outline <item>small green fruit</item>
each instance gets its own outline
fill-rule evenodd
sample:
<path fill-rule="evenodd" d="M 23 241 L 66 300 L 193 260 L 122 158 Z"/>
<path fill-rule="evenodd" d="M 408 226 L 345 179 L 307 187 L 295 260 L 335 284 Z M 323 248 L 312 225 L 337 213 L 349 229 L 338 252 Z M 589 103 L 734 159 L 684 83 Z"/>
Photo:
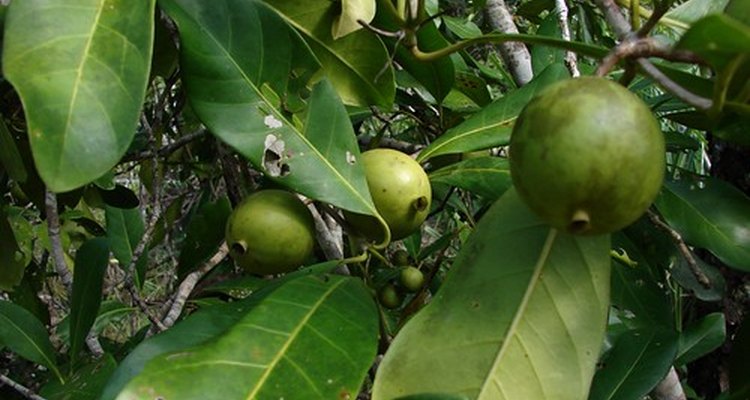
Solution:
<path fill-rule="evenodd" d="M 381 304 L 385 307 L 390 309 L 394 309 L 400 306 L 403 299 L 393 284 L 389 284 L 381 288 L 378 295 L 379 300 Z"/>
<path fill-rule="evenodd" d="M 406 154 L 390 149 L 374 149 L 362 153 L 361 157 L 368 185 L 375 207 L 388 225 L 391 232 L 391 240 L 398 240 L 410 235 L 418 229 L 426 218 L 429 212 L 431 201 L 431 187 L 427 175 L 419 164 Z M 346 213 L 347 221 L 358 231 L 373 240 L 382 240 L 383 236 L 382 228 L 375 218 L 359 214 Z"/>
<path fill-rule="evenodd" d="M 400 282 L 402 286 L 406 289 L 411 292 L 416 292 L 420 290 L 424 284 L 425 279 L 423 274 L 420 270 L 413 266 L 409 266 L 401 270 L 400 278 Z"/>
<path fill-rule="evenodd" d="M 312 253 L 315 238 L 313 218 L 304 204 L 292 193 L 281 190 L 261 190 L 250 195 L 239 204 L 229 217 L 226 228 L 226 240 L 230 250 L 230 254 L 237 264 L 249 272 L 262 275 L 288 272 L 297 268 L 307 260 Z"/>
<path fill-rule="evenodd" d="M 410 263 L 410 257 L 407 251 L 402 249 L 399 249 L 395 251 L 391 257 L 392 263 L 397 266 L 408 266 Z"/>
<path fill-rule="evenodd" d="M 617 83 L 602 78 L 585 77 L 563 81 L 552 85 L 528 103 L 519 116 L 512 133 L 510 147 L 510 165 L 513 182 L 521 197 L 530 208 L 551 226 L 578 234 L 604 234 L 619 230 L 632 223 L 645 212 L 662 186 L 665 167 L 665 143 L 658 122 L 648 107 L 635 95 Z"/>

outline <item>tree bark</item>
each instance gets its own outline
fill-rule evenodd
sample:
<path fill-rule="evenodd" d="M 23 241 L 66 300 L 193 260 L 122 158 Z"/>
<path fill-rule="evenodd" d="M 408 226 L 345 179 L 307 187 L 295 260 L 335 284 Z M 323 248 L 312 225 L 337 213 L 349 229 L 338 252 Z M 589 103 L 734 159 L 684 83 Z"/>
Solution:
<path fill-rule="evenodd" d="M 530 81 L 533 77 L 530 53 L 524 44 L 520 42 L 508 42 L 498 45 L 501 55 L 515 82 L 518 86 L 522 86 Z M 507 7 L 504 0 L 487 0 L 485 9 L 489 24 L 496 31 L 503 33 L 508 33 L 517 34 L 519 32 Z"/>

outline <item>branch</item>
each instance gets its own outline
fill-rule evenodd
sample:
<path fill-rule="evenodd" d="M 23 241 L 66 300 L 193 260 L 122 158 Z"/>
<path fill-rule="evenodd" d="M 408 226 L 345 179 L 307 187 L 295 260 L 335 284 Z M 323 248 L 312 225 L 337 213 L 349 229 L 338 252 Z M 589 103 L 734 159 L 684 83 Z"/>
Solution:
<path fill-rule="evenodd" d="M 680 234 L 660 218 L 655 212 L 648 210 L 647 214 L 651 222 L 660 229 L 668 233 L 675 243 L 683 257 L 686 261 L 691 271 L 701 285 L 705 288 L 709 288 L 712 286 L 710 280 L 699 267 L 695 258 L 692 252 L 682 238 Z"/>
<path fill-rule="evenodd" d="M 146 150 L 138 153 L 127 155 L 122 159 L 122 162 L 126 162 L 139 161 L 155 157 L 163 157 L 168 155 L 197 139 L 206 135 L 207 131 L 204 127 L 197 131 L 183 136 L 168 144 L 160 148 L 155 152 L 151 150 Z"/>
<path fill-rule="evenodd" d="M 683 387 L 681 385 L 679 377 L 674 367 L 671 367 L 669 371 L 662 381 L 657 385 L 652 394 L 656 400 L 687 400 Z"/>
<path fill-rule="evenodd" d="M 36 394 L 30 389 L 16 382 L 10 378 L 3 374 L 0 374 L 0 387 L 6 385 L 10 387 L 26 398 L 33 400 L 44 400 L 46 399 Z"/>
<path fill-rule="evenodd" d="M 73 277 L 65 259 L 65 256 L 60 236 L 60 221 L 58 211 L 58 206 L 56 194 L 48 189 L 45 191 L 45 207 L 51 251 L 54 267 L 64 286 L 69 297 L 72 292 Z"/>
<path fill-rule="evenodd" d="M 613 0 L 594 0 L 604 14 L 607 21 L 614 30 L 620 40 L 622 41 L 629 37 L 632 33 L 630 25 L 623 15 L 618 7 Z"/>
<path fill-rule="evenodd" d="M 519 42 L 506 42 L 499 45 L 502 58 L 508 67 L 515 82 L 518 86 L 522 86 L 530 81 L 533 77 L 530 53 L 524 44 Z M 495 30 L 504 33 L 518 34 L 519 32 L 513 20 L 513 16 L 509 12 L 504 0 L 487 0 L 485 9 L 491 27 Z"/>
<path fill-rule="evenodd" d="M 693 106 L 701 110 L 709 110 L 713 104 L 712 100 L 696 95 L 673 81 L 663 73 L 649 61 L 643 58 L 642 58 L 635 60 L 646 75 L 647 75 L 676 97 L 688 104 Z"/>
<path fill-rule="evenodd" d="M 162 321 L 162 327 L 157 328 L 161 331 L 173 326 L 181 314 L 185 304 L 200 279 L 210 271 L 223 260 L 229 254 L 229 249 L 225 241 L 213 256 L 197 269 L 188 274 L 179 286 L 175 294 L 175 296 L 169 311 Z"/>
<path fill-rule="evenodd" d="M 567 41 L 571 41 L 571 36 L 568 21 L 568 8 L 565 0 L 556 0 L 555 2 L 559 25 L 561 30 L 562 38 Z M 577 65 L 577 57 L 575 53 L 569 50 L 566 50 L 564 60 L 566 66 L 570 72 L 572 77 L 580 77 L 580 72 Z"/>

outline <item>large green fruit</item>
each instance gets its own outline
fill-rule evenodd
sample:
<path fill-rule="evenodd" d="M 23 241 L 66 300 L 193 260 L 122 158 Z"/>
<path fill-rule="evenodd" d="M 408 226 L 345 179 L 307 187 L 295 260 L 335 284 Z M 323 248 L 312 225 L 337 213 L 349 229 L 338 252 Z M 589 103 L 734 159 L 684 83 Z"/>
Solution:
<path fill-rule="evenodd" d="M 645 212 L 662 186 L 665 167 L 665 144 L 658 122 L 648 107 L 635 95 L 617 83 L 598 77 L 584 77 L 560 82 L 551 86 L 529 102 L 518 117 L 511 137 L 510 150 L 510 165 L 513 182 L 525 203 L 537 214 L 554 227 L 578 234 L 603 234 L 618 230 L 632 223 Z"/>
<path fill-rule="evenodd" d="M 229 217 L 226 228 L 226 240 L 230 250 L 230 254 L 237 264 L 251 273 L 264 275 L 288 272 L 301 266 L 311 255 L 314 244 L 314 221 L 306 206 L 292 193 L 281 190 L 261 190 L 250 195 L 237 206 Z"/>
<path fill-rule="evenodd" d="M 429 212 L 431 201 L 431 187 L 427 175 L 419 164 L 406 154 L 392 149 L 374 149 L 362 153 L 361 158 L 365 172 L 368 185 L 375 207 L 389 226 L 392 240 L 397 240 L 408 236 L 417 230 L 425 220 Z M 375 218 L 358 214 L 346 213 L 347 221 L 357 230 L 369 238 L 376 240 L 382 240 L 383 234 L 382 229 Z"/>

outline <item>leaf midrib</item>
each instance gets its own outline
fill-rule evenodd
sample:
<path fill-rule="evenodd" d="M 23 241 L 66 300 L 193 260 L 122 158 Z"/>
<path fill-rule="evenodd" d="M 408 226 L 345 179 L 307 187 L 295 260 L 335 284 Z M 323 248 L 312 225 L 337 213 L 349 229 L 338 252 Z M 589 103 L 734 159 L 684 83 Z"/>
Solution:
<path fill-rule="evenodd" d="M 539 257 L 534 268 L 528 287 L 522 299 L 510 325 L 504 336 L 503 342 L 484 381 L 481 386 L 480 391 L 477 398 L 481 398 L 485 390 L 489 385 L 490 382 L 495 380 L 495 372 L 506 352 L 511 341 L 510 339 L 516 335 L 519 324 L 525 314 L 526 309 L 536 288 L 540 280 L 541 273 L 544 268 L 551 253 L 558 231 L 554 228 L 550 228 Z"/>
<path fill-rule="evenodd" d="M 325 292 L 321 294 L 319 300 L 314 303 L 307 313 L 299 322 L 277 353 L 273 360 L 269 363 L 253 389 L 246 397 L 247 400 L 255 399 L 259 391 L 263 388 L 264 384 L 268 379 L 271 373 L 281 359 L 285 357 L 287 351 L 297 338 L 302 330 L 307 324 L 307 323 L 318 310 L 321 306 L 328 298 L 332 292 L 348 280 L 342 278 L 330 286 Z"/>

